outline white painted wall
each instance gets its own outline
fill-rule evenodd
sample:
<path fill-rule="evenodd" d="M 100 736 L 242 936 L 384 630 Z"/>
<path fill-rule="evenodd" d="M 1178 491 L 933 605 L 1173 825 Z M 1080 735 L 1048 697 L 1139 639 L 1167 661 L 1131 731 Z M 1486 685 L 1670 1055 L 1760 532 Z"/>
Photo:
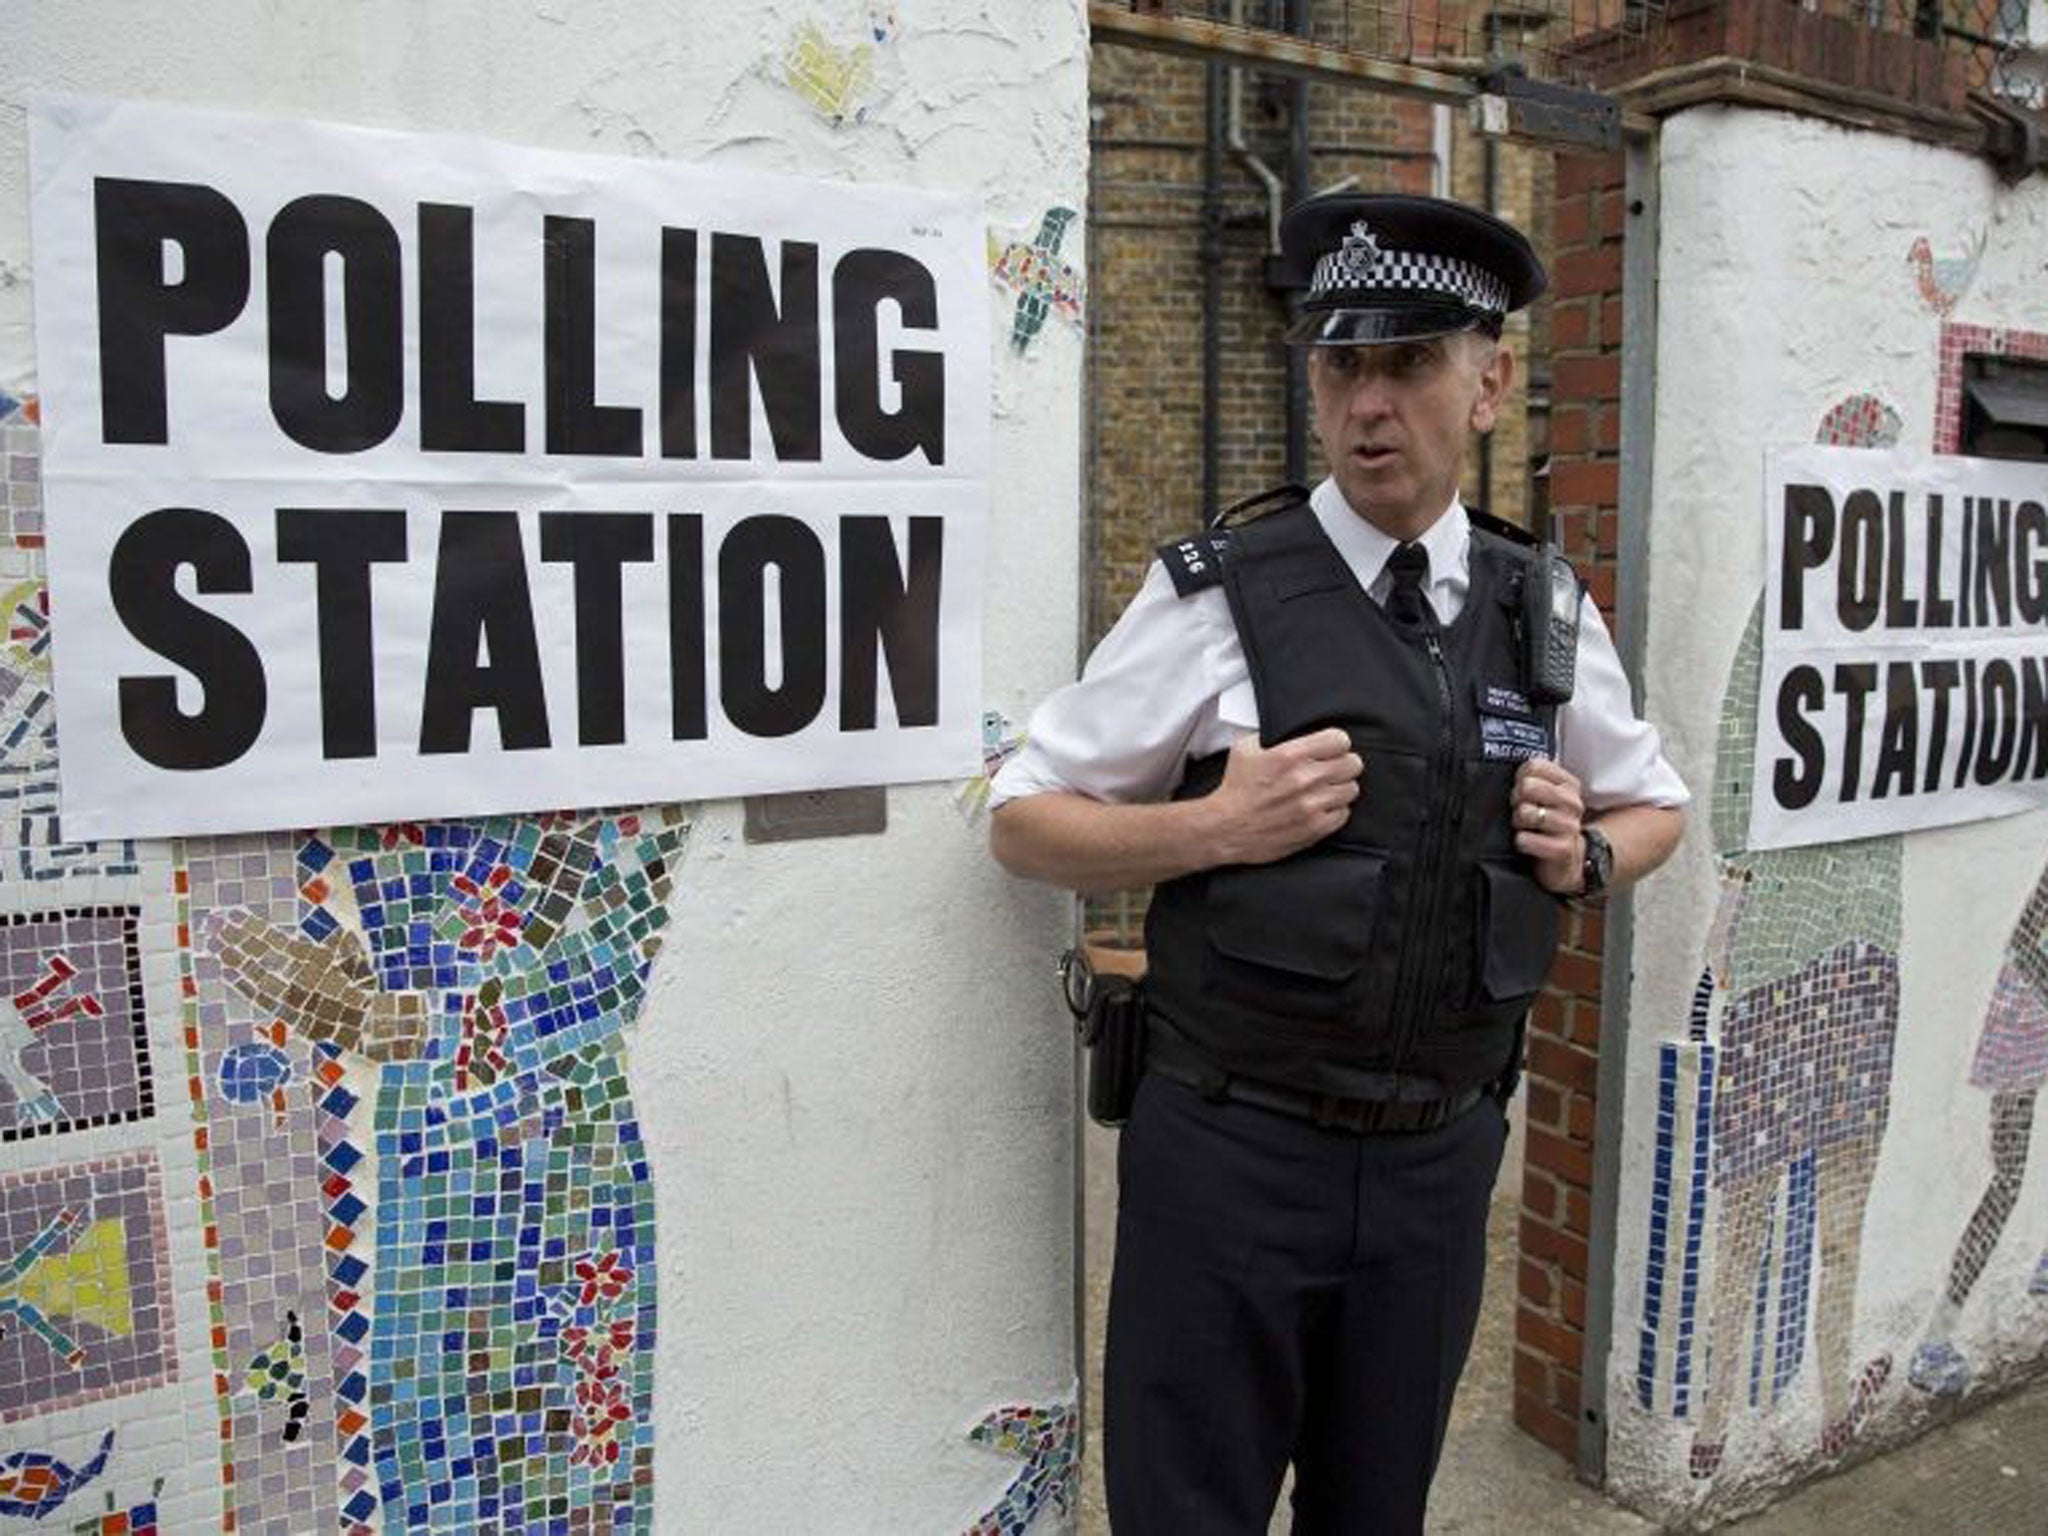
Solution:
<path fill-rule="evenodd" d="M 1654 1149 L 1659 1042 L 1682 1039 L 1718 890 L 1709 809 L 1722 690 L 1737 641 L 1764 581 L 1763 460 L 1767 447 L 1812 442 L 1824 415 L 1847 395 L 1874 394 L 1899 413 L 1901 447 L 1932 449 L 1941 313 L 1921 294 L 1909 252 L 1919 236 L 1950 269 L 1954 322 L 2048 331 L 2048 189 L 2040 178 L 2006 189 L 1983 163 L 1965 155 L 1776 113 L 1710 107 L 1683 113 L 1662 125 L 1656 421 L 1646 693 L 1669 752 L 1700 798 L 1684 844 L 1668 869 L 1638 893 L 1612 1349 L 1607 1373 L 1612 1491 L 1668 1520 L 1720 1517 L 1820 1471 L 1822 1410 L 1812 1339 L 1800 1375 L 1775 1408 L 1732 1411 L 1722 1467 L 1712 1480 L 1688 1475 L 1692 1425 L 1641 1409 L 1634 1396 Z M 1889 1352 L 1892 1371 L 1856 1446 L 1913 1434 L 1931 1420 L 1936 1402 L 1906 1383 L 1908 1365 L 1949 1266 L 1951 1250 L 1990 1173 L 1987 1096 L 1965 1078 L 2006 939 L 2048 852 L 2048 814 L 1910 835 L 1903 844 L 1903 990 L 1886 1133 L 1860 1245 L 1851 1357 L 1859 1366 Z M 1983 1385 L 2037 1359 L 2048 1342 L 2048 1304 L 2025 1293 L 2048 1231 L 2048 1136 L 2035 1135 L 2028 1182 L 1956 1336 Z M 1980 237 L 1982 258 L 1966 285 L 1956 281 Z"/>
<path fill-rule="evenodd" d="M 652 996 L 630 1038 L 634 1089 L 652 1154 L 661 1262 L 656 1530 L 958 1530 L 996 1502 L 1022 1464 L 967 1441 L 967 1431 L 992 1406 L 1072 1400 L 1070 1054 L 1050 975 L 1067 924 L 1065 900 L 1000 876 L 955 785 L 892 788 L 886 836 L 761 846 L 743 844 L 737 802 L 699 807 Z M 1084 207 L 1087 38 L 1080 0 L 1012 5 L 976 0 L 774 0 L 752 5 L 608 3 L 223 3 L 171 6 L 42 0 L 0 8 L 0 389 L 34 392 L 25 102 L 38 89 L 152 99 L 816 177 L 971 189 L 999 232 L 1034 228 L 1047 206 Z M 991 286 L 995 445 L 985 652 L 987 705 L 1014 718 L 1072 672 L 1078 514 L 1080 337 L 1054 321 L 1022 356 L 1005 345 L 1015 297 Z M 858 120 L 834 124 L 784 80 L 779 54 L 804 23 L 853 44 L 875 13 L 892 22 Z M 165 1145 L 190 1141 L 177 1056 L 161 1059 Z M 180 1340 L 196 1379 L 208 1370 L 203 1331 Z"/>

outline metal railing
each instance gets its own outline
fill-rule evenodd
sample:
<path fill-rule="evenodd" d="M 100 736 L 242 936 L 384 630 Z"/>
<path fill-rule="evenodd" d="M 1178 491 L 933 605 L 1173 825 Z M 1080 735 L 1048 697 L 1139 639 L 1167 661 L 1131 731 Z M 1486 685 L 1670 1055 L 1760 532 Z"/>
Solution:
<path fill-rule="evenodd" d="M 1664 0 L 1501 0 L 1494 4 L 1449 0 L 1426 0 L 1412 4 L 1392 4 L 1371 0 L 1309 0 L 1307 29 L 1290 33 L 1286 20 L 1287 0 L 1244 0 L 1241 26 L 1253 35 L 1287 36 L 1339 53 L 1456 77 L 1472 77 L 1511 64 L 1537 80 L 1579 84 L 1586 71 L 1570 45 L 1591 34 L 1648 41 L 1667 6 Z M 1231 7 L 1226 0 L 1131 0 L 1127 8 L 1136 14 L 1193 23 L 1224 22 Z"/>
<path fill-rule="evenodd" d="M 2030 49 L 2048 49 L 2048 7 L 2038 6 L 2031 39 L 2026 0 L 1894 0 L 1874 7 L 1882 13 L 1907 13 L 1916 35 L 1938 39 L 1963 58 L 1966 86 L 2038 111 L 2045 105 L 2043 63 Z"/>
<path fill-rule="evenodd" d="M 1471 77 L 1511 65 L 1534 79 L 1572 86 L 1606 84 L 1660 67 L 1668 58 L 1672 23 L 1702 9 L 1698 0 L 1433 0 L 1401 5 L 1372 0 L 1309 0 L 1306 31 L 1289 31 L 1287 0 L 1240 0 L 1237 27 L 1254 49 L 1266 38 L 1293 46 L 1304 44 L 1437 76 Z M 2029 49 L 2029 0 L 1764 0 L 1853 25 L 1834 32 L 1832 47 L 1855 49 L 1858 29 L 1936 44 L 1953 59 L 1963 88 L 2034 108 L 2042 107 L 2048 69 Z M 1118 0 L 1116 8 L 1137 16 L 1200 24 L 1228 25 L 1230 0 Z M 2048 50 L 2048 7 L 2036 1 L 2033 46 Z"/>

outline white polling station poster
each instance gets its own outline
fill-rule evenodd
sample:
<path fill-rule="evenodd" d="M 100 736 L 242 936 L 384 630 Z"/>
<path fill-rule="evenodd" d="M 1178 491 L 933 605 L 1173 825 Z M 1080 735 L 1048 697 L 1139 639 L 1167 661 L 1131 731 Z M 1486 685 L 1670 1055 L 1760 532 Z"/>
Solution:
<path fill-rule="evenodd" d="M 231 831 L 967 777 L 978 771 L 982 552 L 988 492 L 989 396 L 984 217 L 974 198 L 128 102 L 49 97 L 31 108 L 35 303 L 64 830 L 73 839 Z"/>
<path fill-rule="evenodd" d="M 2048 466 L 1893 450 L 1806 446 L 1767 455 L 1765 504 L 1768 560 L 1749 846 L 1769 849 L 1823 843 L 1995 817 L 2048 806 Z"/>

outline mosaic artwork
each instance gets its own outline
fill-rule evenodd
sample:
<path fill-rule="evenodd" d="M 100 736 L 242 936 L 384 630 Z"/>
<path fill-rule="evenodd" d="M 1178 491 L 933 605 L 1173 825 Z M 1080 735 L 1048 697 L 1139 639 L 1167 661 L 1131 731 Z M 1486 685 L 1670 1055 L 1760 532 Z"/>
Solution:
<path fill-rule="evenodd" d="M 1972 1380 L 1971 1364 L 1952 1339 L 1963 1309 L 1998 1244 L 2023 1184 L 2038 1091 L 2048 1076 L 2048 896 L 2048 868 L 2044 870 L 2009 935 L 2001 967 L 1984 1011 L 1969 1071 L 1969 1083 L 1989 1095 L 1987 1125 L 1993 1174 L 1954 1247 L 1947 1273 L 1910 1364 L 1909 1379 L 1921 1391 L 1941 1396 L 1962 1394 Z M 1938 364 L 1935 451 L 1955 452 L 1961 449 L 1963 361 L 1973 353 L 2048 360 L 2048 333 L 1948 324 L 1943 326 Z M 2048 1254 L 2041 1256 L 2028 1283 L 2031 1295 L 2048 1297 Z"/>
<path fill-rule="evenodd" d="M 141 872 L 134 841 L 76 842 L 63 838 L 58 813 L 58 782 L 54 769 L 54 722 L 37 725 L 34 712 L 14 716 L 18 725 L 37 731 L 37 739 L 49 756 L 40 769 L 21 767 L 0 755 L 0 824 L 6 824 L 10 835 L 4 854 L 0 854 L 0 887 L 12 880 L 47 882 L 73 876 L 135 876 Z M 44 712 L 50 700 L 47 691 L 39 687 L 28 699 L 31 711 Z M 0 754 L 7 750 L 7 704 L 0 704 Z M 8 689 L 7 663 L 0 661 L 0 693 Z"/>
<path fill-rule="evenodd" d="M 162 1491 L 163 1479 L 158 1478 L 148 1498 L 123 1505 L 117 1503 L 114 1494 L 106 1495 L 103 1513 L 73 1523 L 69 1528 L 72 1536 L 158 1536 L 161 1531 L 158 1500 Z"/>
<path fill-rule="evenodd" d="M 815 20 L 806 19 L 789 38 L 779 60 L 782 80 L 834 127 L 864 122 L 877 96 L 877 67 L 881 52 L 900 31 L 894 7 L 880 4 L 867 6 L 864 27 L 851 41 L 839 42 Z"/>
<path fill-rule="evenodd" d="M 1076 1510 L 1079 1470 L 1079 1412 L 1073 1403 L 1058 1403 L 1044 1409 L 1025 1405 L 1006 1406 L 988 1413 L 968 1434 L 972 1442 L 1023 1460 L 1025 1466 L 1015 1476 L 1000 1501 L 969 1526 L 964 1536 L 1021 1536 L 1048 1505 L 1063 1519 Z"/>
<path fill-rule="evenodd" d="M 281 1337 L 250 1360 L 246 1373 L 246 1387 L 263 1401 L 281 1402 L 284 1410 L 279 1435 L 281 1443 L 290 1444 L 299 1438 L 311 1408 L 306 1388 L 306 1355 L 303 1329 L 296 1312 L 287 1311 Z"/>
<path fill-rule="evenodd" d="M 189 1092 L 199 1121 L 200 1215 L 211 1266 L 208 1283 L 213 1375 L 221 1409 L 222 1521 L 244 1531 L 330 1527 L 336 1495 L 349 1343 L 330 1304 L 331 1268 L 348 1257 L 343 1237 L 353 1228 L 335 1217 L 335 1202 L 348 1191 L 324 1186 L 339 1175 L 327 1158 L 348 1136 L 349 1094 L 334 1060 L 291 1032 L 275 1010 L 252 1005 L 228 985 L 218 958 L 201 940 L 218 910 L 293 924 L 304 906 L 293 838 L 241 836 L 188 840 L 178 846 L 175 888 Z M 283 1432 L 294 1409 L 262 1395 L 249 1378 L 255 1362 L 278 1345 L 293 1314 L 302 1321 L 303 1401 L 295 1415 L 301 1431 L 288 1442 Z"/>
<path fill-rule="evenodd" d="M 38 413 L 34 404 L 0 396 L 0 583 L 0 774 L 0 889 L 13 881 L 48 882 L 71 876 L 135 876 L 141 871 L 133 841 L 74 843 L 63 838 L 58 817 L 56 714 L 51 686 L 49 606 L 43 567 Z"/>
<path fill-rule="evenodd" d="M 1738 1411 L 1771 1412 L 1810 1365 L 1819 1375 L 1821 1455 L 1838 1456 L 1867 1419 L 1893 1370 L 1888 1354 L 1859 1362 L 1851 1356 L 1864 1219 L 1889 1113 L 1892 1057 L 1898 1022 L 1901 838 L 1891 837 L 1764 852 L 1746 847 L 1761 649 L 1761 597 L 1749 615 L 1725 688 L 1710 802 L 1722 887 L 1684 1040 L 1660 1047 L 1660 1102 L 1636 1392 L 1642 1404 L 1695 1423 L 1688 1465 L 1694 1478 L 1711 1479 L 1721 1470 L 1730 1420 Z M 1856 396 L 1827 413 L 1820 440 L 1881 447 L 1897 440 L 1898 414 L 1868 396 Z"/>
<path fill-rule="evenodd" d="M 116 1433 L 108 1429 L 92 1459 L 75 1469 L 53 1453 L 36 1450 L 18 1451 L 0 1459 L 0 1516 L 15 1516 L 38 1522 L 62 1507 L 72 1496 L 103 1473 L 111 1454 Z"/>
<path fill-rule="evenodd" d="M 1052 315 L 1077 328 L 1081 325 L 1085 303 L 1085 279 L 1077 265 L 1059 255 L 1067 230 L 1077 215 L 1073 209 L 1058 206 L 1047 209 L 1035 233 L 1001 240 L 992 230 L 989 237 L 989 255 L 992 280 L 1017 294 L 1010 340 L 1013 351 L 1024 354 Z"/>
<path fill-rule="evenodd" d="M 30 547 L 41 545 L 43 534 L 39 436 L 40 408 L 34 397 L 15 397 L 0 392 L 0 540 Z"/>
<path fill-rule="evenodd" d="M 14 543 L 0 581 L 0 618 L 5 622 L 5 639 L 0 644 L 0 761 L 13 773 L 51 775 L 55 762 L 55 713 L 49 686 L 51 665 L 47 586 L 42 579 L 40 545 Z M 25 825 L 15 829 L 25 834 L 33 830 Z"/>
<path fill-rule="evenodd" d="M 1846 398 L 1826 413 L 1816 434 L 1816 442 L 1823 445 L 1856 447 L 1896 445 L 1903 429 L 1903 420 L 1895 409 L 1875 395 L 1857 394 Z"/>
<path fill-rule="evenodd" d="M 1951 454 L 1961 452 L 1963 433 L 1963 376 L 1967 360 L 1975 354 L 2043 362 L 2048 360 L 2048 332 L 1948 323 L 1941 326 L 1938 359 L 1933 452 Z"/>
<path fill-rule="evenodd" d="M 1708 1035 L 1716 978 L 1706 969 L 1696 984 L 1686 1038 L 1660 1043 L 1655 1155 L 1636 1382 L 1638 1400 L 1646 1410 L 1686 1418 L 1693 1402 L 1696 1375 L 1704 1361 L 1694 1353 L 1709 1189 L 1715 1045 Z"/>
<path fill-rule="evenodd" d="M 186 1073 L 194 1119 L 212 1377 L 219 1413 L 219 1526 L 242 1532 L 651 1528 L 653 1204 L 637 1115 L 626 1092 L 623 1037 L 643 996 L 687 829 L 678 811 L 551 816 L 190 840 L 171 846 Z M 63 905 L 69 880 L 140 877 L 134 843 L 69 844 L 59 827 L 34 403 L 0 398 L 0 623 L 0 891 L 17 882 L 32 904 L 0 919 L 0 1140 L 37 1139 L 137 1120 L 154 1110 L 135 906 Z M 0 1178 L 0 1421 L 11 1421 L 174 1380 L 160 1174 L 153 1154 L 134 1153 Z M 83 1532 L 153 1532 L 161 1487 L 107 1443 L 94 1455 L 59 1455 L 29 1439 L 0 1460 L 0 1511 Z"/>
<path fill-rule="evenodd" d="M 160 1176 L 154 1153 L 140 1152 L 84 1163 L 37 1169 L 0 1179 L 0 1422 L 142 1390 L 170 1379 L 175 1357 L 166 1268 L 167 1247 Z"/>
<path fill-rule="evenodd" d="M 978 776 L 963 783 L 956 792 L 955 803 L 970 825 L 976 824 L 986 812 L 993 779 L 1005 763 L 1021 749 L 1027 738 L 1025 733 L 1016 729 L 1008 717 L 997 711 L 985 711 L 982 716 L 981 743 L 982 771 Z"/>
<path fill-rule="evenodd" d="M 1972 1380 L 1971 1364 L 1953 1339 L 1962 1312 L 1999 1242 L 2023 1186 L 2039 1091 L 2048 1081 L 2048 868 L 2043 869 L 2015 924 L 1977 1038 L 1969 1074 L 1970 1084 L 1989 1095 L 1988 1130 L 1994 1172 L 1954 1247 L 1946 1278 L 1909 1367 L 1909 1380 L 1921 1391 L 1938 1395 L 1960 1395 Z M 2028 1289 L 2036 1296 L 2048 1296 L 2048 1254 L 2043 1254 L 2033 1267 Z"/>
<path fill-rule="evenodd" d="M 1911 268 L 1920 298 L 1927 307 L 1943 318 L 1949 316 L 1974 281 L 1987 244 L 1989 231 L 1988 225 L 1968 247 L 1953 255 L 1936 254 L 1927 236 L 1916 237 L 1909 249 L 1907 261 Z"/>
<path fill-rule="evenodd" d="M 310 1508 L 339 1507 L 342 1529 L 648 1529 L 651 1516 L 651 1401 L 655 1314 L 652 1196 L 637 1114 L 626 1090 L 623 1033 L 639 1010 L 688 826 L 672 810 L 652 814 L 507 818 L 344 830 L 299 838 L 192 841 L 183 880 L 193 938 L 191 988 L 201 1038 L 194 1090 L 208 1107 L 216 1248 L 238 1258 L 240 1289 L 222 1284 L 227 1456 L 305 1472 L 286 1488 Z M 223 1169 L 220 1149 L 229 1138 L 249 1151 Z"/>
<path fill-rule="evenodd" d="M 135 908 L 113 907 L 0 916 L 0 1141 L 136 1120 L 153 1110 Z"/>

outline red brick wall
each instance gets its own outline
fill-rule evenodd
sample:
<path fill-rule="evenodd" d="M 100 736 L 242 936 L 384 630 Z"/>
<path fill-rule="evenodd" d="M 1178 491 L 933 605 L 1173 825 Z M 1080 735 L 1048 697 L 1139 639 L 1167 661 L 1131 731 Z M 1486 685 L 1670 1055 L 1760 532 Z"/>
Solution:
<path fill-rule="evenodd" d="M 1530 1020 L 1526 1088 L 1527 1145 L 1520 1230 L 1514 1397 L 1516 1423 L 1538 1439 L 1576 1460 L 1581 1397 L 1605 914 L 1597 907 L 1568 914 L 1561 953 Z M 1612 625 L 1618 525 L 1622 235 L 1626 216 L 1623 160 L 1564 156 L 1557 161 L 1553 218 L 1552 379 L 1550 503 L 1552 536 L 1577 568 Z"/>

